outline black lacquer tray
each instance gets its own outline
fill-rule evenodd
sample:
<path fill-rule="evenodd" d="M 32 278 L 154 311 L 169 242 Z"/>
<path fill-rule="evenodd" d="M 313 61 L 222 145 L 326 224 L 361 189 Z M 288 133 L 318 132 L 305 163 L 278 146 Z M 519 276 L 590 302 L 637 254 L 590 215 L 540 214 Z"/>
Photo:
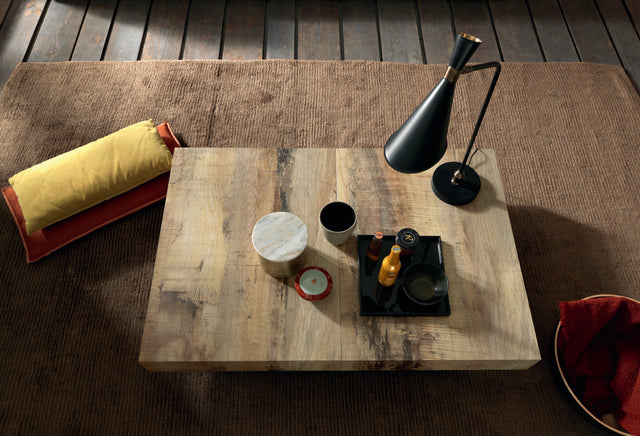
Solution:
<path fill-rule="evenodd" d="M 444 271 L 441 240 L 439 236 L 420 236 L 419 244 L 409 262 L 404 261 L 398 278 L 392 287 L 383 288 L 379 284 L 377 278 L 382 260 L 390 251 L 395 242 L 395 235 L 383 236 L 381 256 L 374 266 L 366 257 L 366 252 L 373 235 L 357 235 L 360 288 L 360 315 L 365 316 L 449 316 L 451 312 L 448 293 L 440 303 L 432 306 L 420 307 L 408 300 L 401 288 L 402 284 L 402 275 L 405 269 L 410 265 L 417 262 L 426 262 L 434 264 Z"/>

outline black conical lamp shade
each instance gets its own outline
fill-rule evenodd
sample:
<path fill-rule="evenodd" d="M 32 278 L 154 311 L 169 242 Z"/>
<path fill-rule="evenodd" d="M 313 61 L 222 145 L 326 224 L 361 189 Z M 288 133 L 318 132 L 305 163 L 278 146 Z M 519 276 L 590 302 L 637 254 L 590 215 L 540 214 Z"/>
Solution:
<path fill-rule="evenodd" d="M 424 171 L 430 168 L 440 160 L 446 151 L 447 143 L 446 139 L 451 109 L 455 87 L 455 83 L 442 79 L 433 90 L 396 132 L 391 135 L 387 141 L 384 150 L 384 155 L 389 165 L 397 171 L 405 173 L 416 173 Z"/>
<path fill-rule="evenodd" d="M 435 165 L 443 156 L 447 147 L 446 140 L 456 80 L 460 72 L 471 57 L 481 42 L 478 38 L 458 33 L 455 38 L 455 42 L 448 70 L 445 76 L 429 94 L 397 131 L 390 136 L 384 148 L 385 158 L 390 166 L 399 172 L 408 173 L 415 173 L 424 171 Z"/>
<path fill-rule="evenodd" d="M 384 156 L 390 166 L 397 171 L 405 173 L 416 173 L 424 171 L 435 165 L 443 156 L 447 147 L 447 135 L 455 85 L 459 75 L 488 68 L 496 68 L 462 162 L 449 162 L 438 165 L 431 178 L 431 189 L 440 200 L 453 205 L 462 205 L 472 202 L 480 191 L 481 179 L 474 169 L 468 165 L 471 150 L 501 70 L 501 65 L 497 62 L 490 62 L 468 66 L 466 64 L 481 43 L 479 39 L 468 34 L 457 33 L 449 65 L 443 79 L 436 86 L 397 131 L 390 136 L 384 147 Z"/>

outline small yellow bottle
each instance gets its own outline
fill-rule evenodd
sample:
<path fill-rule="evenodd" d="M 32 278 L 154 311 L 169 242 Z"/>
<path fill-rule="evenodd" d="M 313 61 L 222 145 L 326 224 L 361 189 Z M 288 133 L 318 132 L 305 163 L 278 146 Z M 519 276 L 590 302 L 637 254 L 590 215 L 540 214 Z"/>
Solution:
<path fill-rule="evenodd" d="M 378 282 L 384 287 L 389 287 L 393 285 L 396 280 L 401 267 L 401 263 L 399 257 L 402 248 L 398 245 L 394 245 L 391 250 L 390 254 L 383 259 L 378 277 Z"/>

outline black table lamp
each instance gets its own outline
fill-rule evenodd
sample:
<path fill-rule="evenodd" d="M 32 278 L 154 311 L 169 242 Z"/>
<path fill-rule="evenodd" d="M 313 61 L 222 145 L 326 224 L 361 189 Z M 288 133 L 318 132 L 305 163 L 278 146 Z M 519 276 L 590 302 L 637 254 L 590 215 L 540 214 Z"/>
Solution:
<path fill-rule="evenodd" d="M 464 33 L 457 33 L 449 65 L 444 77 L 397 131 L 390 136 L 384 148 L 385 159 L 392 168 L 402 173 L 417 173 L 429 169 L 441 159 L 447 148 L 447 134 L 455 86 L 459 75 L 487 68 L 496 68 L 495 72 L 462 162 L 450 162 L 440 165 L 433 174 L 431 185 L 436 196 L 446 203 L 457 205 L 466 204 L 474 200 L 478 193 L 481 185 L 480 177 L 467 163 L 475 139 L 501 70 L 501 66 L 497 61 L 465 67 L 466 64 L 481 43 L 480 39 Z"/>

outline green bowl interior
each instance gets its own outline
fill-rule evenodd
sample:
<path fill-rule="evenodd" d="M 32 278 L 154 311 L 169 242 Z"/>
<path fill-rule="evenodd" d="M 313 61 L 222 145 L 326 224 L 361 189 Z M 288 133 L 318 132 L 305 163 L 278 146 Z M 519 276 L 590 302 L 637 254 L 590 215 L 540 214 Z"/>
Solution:
<path fill-rule="evenodd" d="M 411 301 L 417 304 L 424 305 L 429 305 L 439 303 L 447 294 L 449 285 L 448 280 L 444 272 L 434 265 L 427 263 L 416 263 L 407 268 L 403 275 L 403 286 L 405 293 Z"/>

